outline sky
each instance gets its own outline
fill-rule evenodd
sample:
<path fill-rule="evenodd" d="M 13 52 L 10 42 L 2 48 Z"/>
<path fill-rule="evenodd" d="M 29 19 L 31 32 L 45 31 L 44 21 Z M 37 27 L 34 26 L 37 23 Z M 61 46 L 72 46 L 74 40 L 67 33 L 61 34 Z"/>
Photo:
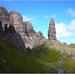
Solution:
<path fill-rule="evenodd" d="M 53 16 L 55 23 L 56 31 L 56 35 L 58 40 L 63 43 L 64 42 L 68 43 L 66 44 L 75 43 L 75 1 L 73 0 L 69 1 L 71 0 L 0 0 L 0 6 L 4 6 L 8 11 L 9 12 L 13 10 L 14 10 L 20 13 L 23 18 L 23 21 L 27 21 L 31 22 L 33 27 L 34 27 L 34 29 L 36 32 L 41 31 L 46 38 L 48 38 L 48 29 L 50 21 L 50 20 Z"/>

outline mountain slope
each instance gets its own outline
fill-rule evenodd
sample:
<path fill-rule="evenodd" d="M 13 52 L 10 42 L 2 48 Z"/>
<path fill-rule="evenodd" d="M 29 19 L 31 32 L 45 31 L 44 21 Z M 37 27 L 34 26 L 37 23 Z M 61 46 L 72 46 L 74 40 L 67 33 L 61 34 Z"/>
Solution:
<path fill-rule="evenodd" d="M 48 48 L 45 44 L 39 45 L 37 46 L 32 49 L 31 52 L 27 52 L 19 48 L 14 44 L 13 43 L 1 40 L 0 41 L 0 73 L 75 73 L 75 63 L 74 59 L 71 58 L 75 57 L 70 54 L 67 54 L 67 51 L 69 52 L 72 50 L 69 51 L 69 50 L 64 51 L 62 54 L 60 50 L 58 52 L 54 46 L 52 48 L 52 44 L 50 49 L 50 45 Z"/>
<path fill-rule="evenodd" d="M 0 73 L 10 72 L 11 73 L 31 73 L 42 72 L 42 73 L 46 72 L 44 69 L 45 66 L 44 66 L 39 63 L 35 61 L 34 60 L 32 56 L 30 56 L 32 55 L 28 53 L 23 50 L 18 48 L 18 47 L 13 44 L 9 42 L 3 41 L 0 40 L 0 65 L 1 63 L 0 68 Z"/>

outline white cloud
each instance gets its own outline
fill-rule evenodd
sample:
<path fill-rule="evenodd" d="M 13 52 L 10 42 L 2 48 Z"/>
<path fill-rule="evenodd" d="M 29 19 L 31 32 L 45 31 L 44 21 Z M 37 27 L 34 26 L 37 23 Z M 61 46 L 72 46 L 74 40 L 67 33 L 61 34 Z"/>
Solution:
<path fill-rule="evenodd" d="M 69 25 L 68 25 L 62 22 L 60 23 L 55 23 L 56 25 L 56 31 L 57 35 L 56 33 L 57 38 L 61 39 L 68 38 L 75 37 L 75 18 L 74 21 L 73 19 Z"/>
<path fill-rule="evenodd" d="M 49 18 L 51 16 L 47 15 L 46 14 L 45 18 Z"/>
<path fill-rule="evenodd" d="M 35 17 L 29 17 L 25 15 L 23 15 L 23 21 L 32 21 L 36 19 Z"/>
<path fill-rule="evenodd" d="M 70 15 L 75 17 L 75 10 L 74 10 L 71 8 L 69 8 L 67 12 L 67 14 L 71 14 Z"/>
<path fill-rule="evenodd" d="M 50 15 L 45 15 L 45 18 L 50 18 L 51 17 L 55 18 L 57 16 L 54 14 Z"/>

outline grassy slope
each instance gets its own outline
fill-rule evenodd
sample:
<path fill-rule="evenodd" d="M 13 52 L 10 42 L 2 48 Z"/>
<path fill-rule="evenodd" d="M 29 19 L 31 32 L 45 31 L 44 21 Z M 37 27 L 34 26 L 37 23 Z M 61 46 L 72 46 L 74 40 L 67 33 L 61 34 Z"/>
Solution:
<path fill-rule="evenodd" d="M 52 73 L 52 72 L 49 66 L 52 64 L 54 64 L 52 65 L 57 67 L 55 68 L 53 69 L 53 73 L 57 73 L 57 68 L 58 68 L 57 66 L 59 63 L 58 59 L 63 55 L 58 51 L 57 53 L 54 48 L 50 49 L 47 47 L 45 47 L 45 45 L 38 46 L 33 49 L 33 53 L 30 53 L 32 54 L 26 52 L 23 50 L 19 48 L 15 45 L 14 44 L 9 42 L 3 41 L 0 40 L 0 73 Z M 74 60 L 64 60 L 63 68 L 70 69 L 72 69 L 72 71 L 70 72 L 75 73 L 75 69 L 74 71 L 75 67 L 74 69 L 75 65 L 74 67 L 75 63 Z M 9 65 L 9 70 L 5 71 L 5 68 L 2 68 L 6 66 L 6 64 L 4 64 L 3 65 L 2 60 L 6 60 L 8 65 Z M 23 55 L 23 56 L 21 55 L 22 53 Z"/>
<path fill-rule="evenodd" d="M 42 45 L 40 46 L 36 46 L 38 47 L 33 49 L 34 52 L 30 54 L 19 48 L 15 45 L 12 43 L 4 41 L 0 41 L 2 48 L 0 51 L 0 62 L 3 60 L 6 60 L 9 65 L 10 69 L 7 71 L 4 70 L 6 69 L 1 68 L 4 67 L 4 64 L 0 63 L 1 65 L 0 66 L 1 70 L 0 68 L 0 72 L 4 72 L 15 73 L 44 73 L 51 72 L 47 70 L 50 70 L 48 66 L 49 65 L 44 64 L 44 62 L 49 63 L 53 63 L 56 64 L 54 63 L 59 62 L 57 61 L 60 55 L 60 53 L 55 51 L 54 49 L 49 50 L 48 48 Z M 24 56 L 22 56 L 18 53 L 24 54 Z M 41 60 L 41 64 L 40 61 L 39 60 Z"/>
<path fill-rule="evenodd" d="M 75 48 L 75 44 L 73 43 L 72 42 L 69 46 L 73 47 L 74 48 Z"/>
<path fill-rule="evenodd" d="M 0 63 L 2 60 L 6 60 L 10 67 L 9 71 L 6 71 L 11 73 L 38 73 L 39 71 L 40 73 L 42 72 L 43 73 L 46 72 L 44 69 L 46 67 L 44 65 L 41 65 L 41 64 L 35 61 L 34 61 L 33 57 L 31 56 L 31 54 L 29 54 L 21 49 L 15 46 L 14 44 L 11 43 L 7 43 L 8 42 L 2 41 L 2 42 L 0 41 L 2 46 L 2 50 L 0 50 Z M 4 69 L 0 69 L 0 72 L 5 72 Z M 0 65 L 0 68 L 2 68 L 4 66 L 4 64 Z M 21 53 L 24 54 L 24 56 L 21 56 L 19 53 Z M 1 63 L 0 64 L 1 64 Z"/>
<path fill-rule="evenodd" d="M 50 49 L 47 47 L 44 46 L 46 45 L 40 45 L 42 46 L 38 46 L 33 49 L 37 52 L 34 52 L 36 57 L 37 54 L 37 57 L 43 61 L 50 63 L 53 63 L 58 62 L 58 58 L 61 56 L 60 52 L 56 52 L 54 48 Z"/>

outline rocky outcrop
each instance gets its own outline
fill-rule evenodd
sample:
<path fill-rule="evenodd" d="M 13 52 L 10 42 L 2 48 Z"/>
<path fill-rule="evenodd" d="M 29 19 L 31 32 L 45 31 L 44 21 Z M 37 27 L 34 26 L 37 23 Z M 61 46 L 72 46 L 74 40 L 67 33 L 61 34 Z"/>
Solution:
<path fill-rule="evenodd" d="M 23 19 L 21 15 L 19 15 L 21 14 L 15 11 L 12 11 L 8 13 L 7 9 L 3 7 L 0 7 L 0 22 L 1 20 L 0 25 L 0 33 L 1 37 L 3 32 L 4 37 L 3 39 L 5 40 L 14 42 L 17 46 L 23 48 L 23 49 L 27 48 L 28 51 L 28 48 L 32 49 L 34 47 L 40 44 L 41 44 L 46 40 L 42 33 L 40 32 L 37 33 L 34 29 L 31 23 L 29 22 L 23 22 Z"/>
<path fill-rule="evenodd" d="M 0 7 L 0 21 L 2 22 L 3 32 L 4 30 L 5 25 L 6 23 L 9 27 L 9 18 L 7 9 L 1 6 Z"/>
<path fill-rule="evenodd" d="M 19 47 L 25 50 L 26 46 L 25 48 L 25 44 L 20 34 L 16 32 L 13 37 L 13 42 Z"/>
<path fill-rule="evenodd" d="M 29 22 L 24 22 L 24 31 L 25 33 L 28 37 L 31 36 L 36 33 L 34 30 L 34 29 L 31 23 Z"/>
<path fill-rule="evenodd" d="M 21 32 L 23 31 L 23 20 L 20 14 L 14 11 L 11 11 L 9 14 L 7 10 L 7 9 L 1 6 L 0 7 L 0 38 L 2 38 L 4 40 L 10 41 L 15 43 L 17 46 L 22 48 L 25 49 L 25 45 L 22 39 L 20 34 L 18 33 Z"/>
<path fill-rule="evenodd" d="M 3 35 L 3 31 L 2 22 L 0 20 L 0 37 L 4 36 Z"/>
<path fill-rule="evenodd" d="M 15 34 L 16 32 L 14 26 L 10 24 L 9 28 L 9 32 L 12 34 Z"/>
<path fill-rule="evenodd" d="M 21 34 L 24 42 L 25 42 L 25 45 L 27 49 L 28 47 L 32 49 L 34 47 L 40 44 L 45 40 L 46 40 L 42 33 L 41 32 L 37 33 L 35 31 L 31 23 L 29 22 L 24 22 L 24 33 Z"/>
<path fill-rule="evenodd" d="M 41 40 L 46 38 L 44 37 L 42 32 L 40 31 L 39 30 L 38 35 L 40 37 L 40 41 Z"/>
<path fill-rule="evenodd" d="M 21 14 L 15 11 L 11 11 L 10 13 L 9 11 L 9 23 L 14 26 L 16 32 L 20 33 L 23 32 L 23 27 L 24 29 L 23 24 L 23 20 L 21 15 L 19 15 Z"/>
<path fill-rule="evenodd" d="M 56 40 L 56 34 L 55 23 L 53 18 L 52 17 L 49 24 L 48 35 L 48 39 L 52 40 Z"/>

